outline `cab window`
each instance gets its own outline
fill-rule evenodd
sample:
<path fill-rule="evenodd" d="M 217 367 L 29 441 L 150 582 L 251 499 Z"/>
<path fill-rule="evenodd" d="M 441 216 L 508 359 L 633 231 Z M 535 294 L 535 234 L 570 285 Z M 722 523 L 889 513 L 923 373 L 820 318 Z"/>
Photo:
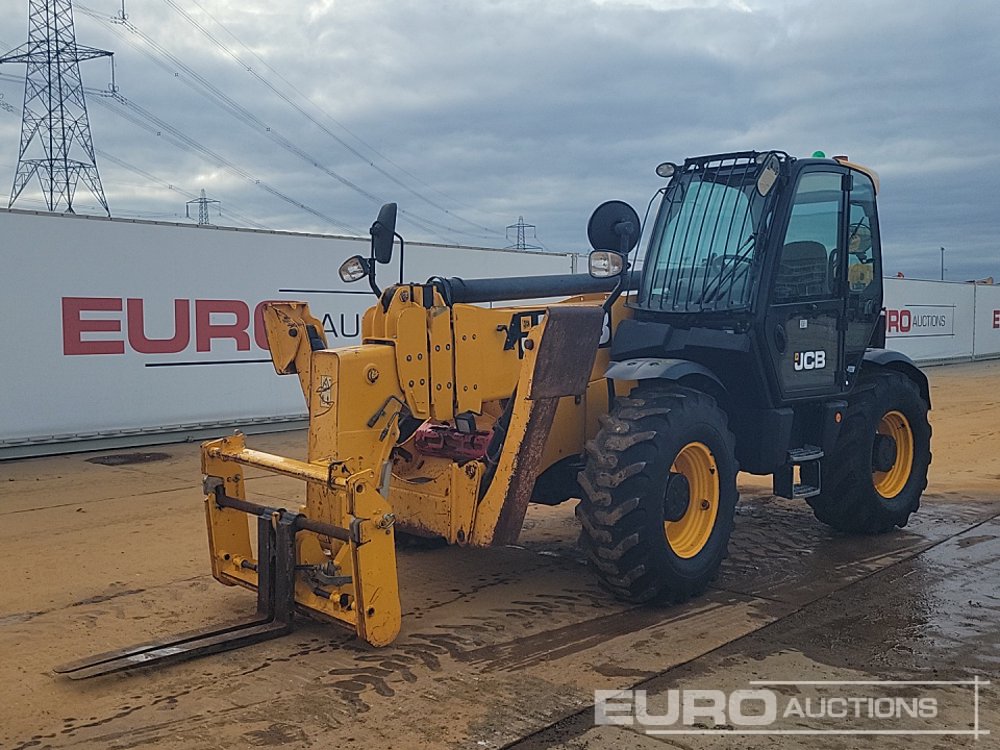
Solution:
<path fill-rule="evenodd" d="M 847 235 L 847 280 L 849 293 L 862 296 L 881 272 L 879 266 L 879 254 L 872 249 L 878 246 L 878 227 L 875 212 L 875 192 L 872 182 L 867 176 L 855 174 L 853 188 L 850 194 L 849 223 Z"/>
<path fill-rule="evenodd" d="M 813 299 L 825 299 L 835 296 L 837 258 L 836 251 L 839 234 L 842 187 L 841 173 L 827 172 L 809 172 L 802 175 L 797 186 L 789 222 L 781 251 L 774 289 L 774 302 L 787 303 Z"/>

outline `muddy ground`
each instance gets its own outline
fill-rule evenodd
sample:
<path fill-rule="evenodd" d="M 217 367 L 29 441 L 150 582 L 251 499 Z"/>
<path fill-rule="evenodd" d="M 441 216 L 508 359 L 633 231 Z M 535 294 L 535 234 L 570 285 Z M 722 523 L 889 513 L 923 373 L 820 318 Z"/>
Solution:
<path fill-rule="evenodd" d="M 931 368 L 934 437 L 931 481 L 921 510 L 906 529 L 876 538 L 849 538 L 816 522 L 805 503 L 774 499 L 760 480 L 744 477 L 732 552 L 714 589 L 696 602 L 670 608 L 636 608 L 614 601 L 596 585 L 575 546 L 577 531 L 572 505 L 531 508 L 517 548 L 402 550 L 398 559 L 405 621 L 399 640 L 385 650 L 366 648 L 333 626 L 303 621 L 294 633 L 279 640 L 158 670 L 73 683 L 50 673 L 54 665 L 100 651 L 252 614 L 252 593 L 218 585 L 208 572 L 196 445 L 149 448 L 170 455 L 160 460 L 112 467 L 89 460 L 118 452 L 0 462 L 0 748 L 180 748 L 521 747 L 611 748 L 918 747 L 991 746 L 1000 727 L 1000 362 Z M 938 714 L 905 724 L 919 735 L 650 735 L 640 726 L 594 726 L 594 690 L 645 689 L 652 714 L 669 689 L 746 689 L 750 680 L 994 681 L 979 689 L 979 737 L 936 733 L 975 730 L 972 685 L 850 686 L 855 695 L 934 696 Z M 297 498 L 296 484 L 250 472 L 249 488 L 261 500 Z M 268 452 L 298 453 L 302 432 L 252 437 L 249 443 Z M 819 697 L 828 686 L 774 686 L 780 694 Z M 817 721 L 782 719 L 781 729 L 802 731 Z"/>

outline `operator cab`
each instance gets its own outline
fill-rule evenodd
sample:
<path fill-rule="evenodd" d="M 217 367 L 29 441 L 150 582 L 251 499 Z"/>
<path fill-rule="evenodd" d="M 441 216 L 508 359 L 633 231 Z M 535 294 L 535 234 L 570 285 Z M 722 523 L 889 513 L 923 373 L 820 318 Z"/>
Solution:
<path fill-rule="evenodd" d="M 800 426 L 823 423 L 816 411 L 836 410 L 855 384 L 867 349 L 883 343 L 881 254 L 876 203 L 877 175 L 843 157 L 795 158 L 782 151 L 750 151 L 690 158 L 681 165 L 661 164 L 656 173 L 670 180 L 661 192 L 656 216 L 645 225 L 646 253 L 631 265 L 641 266 L 638 284 L 627 300 L 633 318 L 621 321 L 612 341 L 610 376 L 620 380 L 639 379 L 639 370 L 665 373 L 679 359 L 690 374 L 692 365 L 700 367 L 700 384 L 728 403 L 734 428 L 748 438 L 756 425 L 771 424 L 792 443 L 819 442 L 821 437 Z M 766 474 L 784 455 L 784 446 L 774 446 L 770 458 L 744 456 Z M 607 247 L 594 261 L 606 267 Z"/>
<path fill-rule="evenodd" d="M 681 355 L 707 365 L 724 383 L 761 408 L 805 398 L 836 394 L 849 390 L 878 325 L 882 302 L 881 259 L 873 173 L 840 157 L 796 159 L 781 151 L 747 152 L 691 158 L 681 166 L 662 164 L 657 174 L 670 175 L 654 220 L 647 226 L 648 239 L 638 287 L 629 304 L 635 320 L 623 322 L 612 350 L 613 359 Z M 650 345 L 651 324 L 670 328 Z"/>

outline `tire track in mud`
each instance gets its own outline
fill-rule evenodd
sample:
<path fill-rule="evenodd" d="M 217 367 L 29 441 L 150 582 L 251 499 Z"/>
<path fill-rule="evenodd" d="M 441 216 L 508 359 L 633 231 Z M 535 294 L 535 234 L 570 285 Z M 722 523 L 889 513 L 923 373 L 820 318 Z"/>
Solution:
<path fill-rule="evenodd" d="M 742 642 L 762 641 L 770 629 L 780 629 L 814 609 L 828 606 L 847 591 L 894 575 L 895 571 L 925 555 L 932 554 L 939 548 L 952 542 L 961 550 L 998 537 L 992 534 L 974 534 L 978 529 L 1000 519 L 1000 503 L 993 502 L 970 514 L 967 508 L 956 508 L 955 516 L 964 519 L 966 525 L 910 551 L 906 556 L 874 569 L 802 604 L 791 611 L 722 645 L 656 673 L 652 673 L 619 688 L 625 690 L 664 689 L 665 681 L 673 671 L 690 668 L 700 660 L 722 653 L 738 651 Z M 502 750 L 539 750 L 556 746 L 563 747 L 566 741 L 577 739 L 594 728 L 593 714 L 594 704 L 588 701 L 586 705 L 520 738 L 510 740 L 502 745 Z M 846 659 L 844 664 L 852 669 L 859 667 L 854 659 Z M 897 675 L 899 679 L 913 679 L 913 671 Z M 939 679 L 938 670 L 932 667 L 932 679 Z M 880 555 L 876 559 L 884 559 L 889 555 Z M 930 522 L 946 520 L 940 517 Z M 630 739 L 634 739 L 630 733 L 624 736 Z M 761 657 L 751 652 L 753 658 Z M 976 520 L 969 521 L 970 516 Z"/>
<path fill-rule="evenodd" d="M 811 512 L 791 502 L 761 496 L 746 505 L 744 527 L 734 535 L 733 553 L 723 566 L 722 584 L 731 573 L 768 578 L 767 592 L 747 591 L 737 587 L 715 585 L 707 596 L 715 602 L 701 600 L 680 608 L 655 608 L 625 605 L 594 589 L 511 600 L 511 606 L 489 609 L 487 614 L 466 617 L 460 625 L 437 625 L 433 631 L 407 634 L 393 645 L 391 653 L 373 652 L 348 641 L 338 647 L 354 653 L 354 665 L 329 669 L 321 682 L 359 713 L 370 710 L 367 694 L 391 699 L 400 685 L 416 683 L 424 670 L 432 675 L 447 671 L 443 659 L 466 665 L 476 673 L 515 672 L 591 649 L 612 639 L 637 633 L 652 626 L 682 626 L 689 621 L 723 611 L 736 600 L 757 599 L 772 613 L 764 615 L 774 622 L 772 603 L 781 603 L 782 592 L 799 606 L 816 599 L 850 585 L 939 543 L 914 535 L 901 545 L 899 538 L 883 537 L 883 548 L 858 558 L 856 540 L 830 531 L 813 520 Z M 834 569 L 843 580 L 831 590 L 816 591 L 809 572 L 796 564 L 803 553 L 810 554 L 831 540 L 845 547 L 831 557 L 844 564 Z M 526 622 L 539 617 L 552 621 L 565 616 L 565 625 L 496 641 L 496 636 L 509 634 L 508 621 Z M 982 517 L 983 507 L 977 515 L 936 506 L 942 513 L 927 522 Z M 580 620 L 580 613 L 601 612 L 599 616 Z M 819 565 L 828 572 L 828 558 Z M 455 597 L 456 602 L 472 594 Z"/>
<path fill-rule="evenodd" d="M 350 634 L 319 623 L 304 622 L 291 638 L 242 652 L 231 661 L 210 660 L 200 669 L 176 674 L 165 683 L 173 686 L 148 698 L 132 696 L 94 716 L 68 718 L 52 732 L 36 734 L 14 746 L 23 749 L 83 744 L 118 745 L 131 735 L 149 742 L 168 741 L 176 726 L 142 714 L 175 706 L 186 716 L 190 727 L 214 726 L 221 713 L 199 709 L 232 695 L 244 695 L 243 708 L 261 723 L 258 740 L 285 734 L 266 723 L 271 699 L 259 695 L 276 678 L 304 686 L 288 697 L 288 706 L 298 705 L 306 695 L 323 705 L 316 709 L 328 728 L 348 723 L 399 698 L 402 690 L 410 701 L 420 694 L 434 695 L 441 680 L 472 691 L 482 676 L 499 674 L 529 677 L 531 668 L 564 659 L 629 635 L 643 637 L 643 629 L 699 629 L 694 618 L 724 614 L 732 602 L 752 603 L 756 595 L 716 586 L 705 598 L 684 606 L 659 609 L 623 605 L 593 586 L 523 596 L 531 559 L 549 572 L 548 586 L 583 575 L 579 564 L 534 555 L 513 573 L 507 566 L 525 555 L 503 551 L 488 565 L 503 565 L 505 570 L 480 576 L 475 585 L 447 598 L 452 603 L 479 597 L 495 603 L 509 585 L 516 596 L 504 604 L 458 615 L 453 620 L 406 633 L 389 648 L 376 650 L 357 643 Z M 847 562 L 853 549 L 855 569 L 838 572 L 836 591 L 910 557 L 950 536 L 940 533 L 956 522 L 968 531 L 968 512 L 938 503 L 924 521 L 937 535 L 937 542 L 915 535 L 918 545 L 908 538 L 884 537 L 881 549 L 868 549 L 868 557 L 857 557 L 857 544 L 830 534 L 813 522 L 806 524 L 793 509 L 775 508 L 763 500 L 759 509 L 749 502 L 742 529 L 734 539 L 734 553 L 722 576 L 745 576 L 748 583 L 768 579 L 776 569 L 809 588 L 811 573 L 793 565 L 803 544 L 833 549 L 832 559 Z M 443 609 L 445 602 L 432 602 L 409 610 L 414 617 Z M 627 670 L 617 678 L 640 681 L 649 671 Z M 761 601 L 772 622 L 787 616 Z M 145 718 L 131 733 L 121 725 L 134 724 L 138 716 Z M 275 669 L 277 674 L 260 681 L 260 673 Z M 980 504 L 975 515 L 982 517 L 990 508 Z M 258 664 L 250 662 L 254 651 L 264 657 Z M 813 590 L 812 601 L 830 594 Z M 302 714 L 305 722 L 316 720 L 316 715 Z M 760 552 L 764 539 L 769 552 Z"/>
<path fill-rule="evenodd" d="M 509 637 L 511 620 L 522 623 L 534 623 L 539 618 L 565 618 L 609 603 L 588 590 L 573 593 L 545 594 L 510 601 L 512 606 L 489 609 L 486 614 L 469 616 L 459 625 L 435 625 L 432 631 L 410 633 L 396 642 L 389 653 L 373 652 L 352 642 L 344 645 L 345 650 L 354 651 L 354 665 L 329 669 L 320 683 L 331 690 L 358 712 L 366 712 L 371 708 L 364 696 L 371 691 L 382 697 L 394 697 L 399 683 L 416 683 L 423 672 L 433 675 L 450 671 L 454 665 L 467 665 L 476 673 L 482 673 L 503 667 L 498 658 L 507 649 L 531 642 L 532 636 L 528 635 L 497 643 L 497 635 Z M 559 629 L 560 634 L 582 626 L 571 623 Z M 585 621 L 594 622 L 618 618 L 617 614 Z M 590 641 L 581 639 L 577 651 L 590 647 Z M 491 657 L 491 649 L 497 649 L 495 657 Z"/>

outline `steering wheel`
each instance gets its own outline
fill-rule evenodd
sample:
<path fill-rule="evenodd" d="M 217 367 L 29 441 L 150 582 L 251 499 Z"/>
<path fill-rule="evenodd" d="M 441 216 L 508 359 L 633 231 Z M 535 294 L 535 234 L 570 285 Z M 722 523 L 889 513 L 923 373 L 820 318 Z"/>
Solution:
<path fill-rule="evenodd" d="M 713 278 L 712 284 L 694 301 L 699 304 L 705 304 L 719 294 L 726 284 L 733 285 L 736 281 L 737 275 L 745 273 L 742 269 L 737 270 L 735 264 L 744 262 L 748 266 L 752 265 L 754 259 L 745 255 L 739 255 L 723 254 L 712 259 L 711 266 L 718 266 L 717 275 Z M 732 269 L 726 271 L 725 266 L 727 260 L 735 262 Z"/>

